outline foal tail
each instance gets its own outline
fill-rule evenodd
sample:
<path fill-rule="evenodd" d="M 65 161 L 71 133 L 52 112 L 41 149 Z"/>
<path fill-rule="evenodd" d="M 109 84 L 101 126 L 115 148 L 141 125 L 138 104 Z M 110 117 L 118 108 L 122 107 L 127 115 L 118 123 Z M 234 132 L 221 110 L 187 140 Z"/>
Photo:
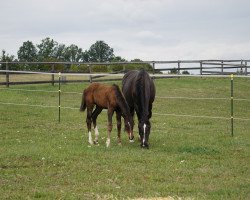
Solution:
<path fill-rule="evenodd" d="M 82 112 L 84 112 L 86 108 L 85 95 L 85 91 L 84 91 L 82 96 L 82 100 L 80 108 L 81 113 Z"/>

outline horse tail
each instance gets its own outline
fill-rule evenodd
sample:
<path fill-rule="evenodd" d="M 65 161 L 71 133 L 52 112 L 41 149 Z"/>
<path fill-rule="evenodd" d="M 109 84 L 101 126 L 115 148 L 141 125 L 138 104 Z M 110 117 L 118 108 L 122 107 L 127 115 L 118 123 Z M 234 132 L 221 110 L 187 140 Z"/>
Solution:
<path fill-rule="evenodd" d="M 81 101 L 80 111 L 83 112 L 84 112 L 86 108 L 85 95 L 85 89 L 82 96 L 82 103 Z"/>
<path fill-rule="evenodd" d="M 138 73 L 136 80 L 136 89 L 138 105 L 138 109 L 141 115 L 145 117 L 148 116 L 149 97 L 149 89 L 148 85 L 149 83 L 148 79 L 149 75 L 148 74 L 145 70 L 146 69 L 140 69 L 140 71 Z"/>

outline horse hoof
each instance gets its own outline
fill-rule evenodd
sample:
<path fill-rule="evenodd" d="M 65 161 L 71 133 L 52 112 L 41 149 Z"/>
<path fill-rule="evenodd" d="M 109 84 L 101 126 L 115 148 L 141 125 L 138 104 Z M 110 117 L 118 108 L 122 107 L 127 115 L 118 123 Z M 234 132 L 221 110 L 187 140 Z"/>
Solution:
<path fill-rule="evenodd" d="M 145 149 L 149 149 L 149 145 L 145 145 L 143 144 L 142 143 L 141 148 Z"/>
<path fill-rule="evenodd" d="M 129 142 L 131 143 L 135 143 L 134 142 L 133 138 L 132 141 L 130 138 Z"/>
<path fill-rule="evenodd" d="M 121 142 L 118 142 L 118 145 L 121 146 L 122 145 Z"/>
<path fill-rule="evenodd" d="M 98 141 L 94 141 L 94 145 L 99 145 Z"/>
<path fill-rule="evenodd" d="M 107 139 L 106 143 L 106 147 L 109 147 L 110 145 L 110 139 Z"/>

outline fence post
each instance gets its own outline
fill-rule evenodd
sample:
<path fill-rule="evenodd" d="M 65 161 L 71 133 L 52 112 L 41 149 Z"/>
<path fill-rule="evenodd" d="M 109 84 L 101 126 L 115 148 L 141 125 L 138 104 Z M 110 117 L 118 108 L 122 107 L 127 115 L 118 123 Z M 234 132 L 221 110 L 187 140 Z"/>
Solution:
<path fill-rule="evenodd" d="M 223 65 L 224 61 L 221 61 L 221 74 L 225 73 L 224 72 L 224 63 Z"/>
<path fill-rule="evenodd" d="M 180 61 L 178 61 L 178 76 L 180 73 Z"/>
<path fill-rule="evenodd" d="M 247 76 L 248 75 L 247 68 L 247 61 L 245 61 L 245 75 Z"/>
<path fill-rule="evenodd" d="M 233 99 L 234 101 L 233 92 L 233 88 L 234 90 L 233 85 L 233 80 L 234 76 L 235 75 L 231 74 L 231 135 L 233 138 L 234 132 L 233 128 L 234 130 L 234 116 L 233 118 L 234 113 L 233 110 L 234 112 L 233 108 L 234 104 Z"/>
<path fill-rule="evenodd" d="M 52 78 L 51 82 L 52 80 L 52 86 L 54 86 L 55 81 L 54 77 L 55 67 L 53 63 L 52 68 L 52 70 L 51 70 L 53 74 L 52 74 L 51 78 Z"/>
<path fill-rule="evenodd" d="M 89 69 L 89 73 L 91 74 L 92 72 L 92 66 L 91 65 L 87 65 Z M 89 82 L 92 83 L 92 76 L 90 74 L 89 78 Z"/>
<path fill-rule="evenodd" d="M 9 87 L 9 70 L 8 72 L 9 68 L 8 61 L 6 61 L 6 87 Z"/>
<path fill-rule="evenodd" d="M 155 62 L 152 62 L 153 74 L 153 79 L 155 79 L 154 74 L 155 76 Z"/>
<path fill-rule="evenodd" d="M 55 84 L 55 73 L 54 75 L 55 71 L 55 66 L 53 63 L 51 70 L 51 71 L 53 74 L 51 76 L 51 83 L 53 87 Z"/>
<path fill-rule="evenodd" d="M 240 75 L 243 75 L 243 60 L 241 60 L 241 66 L 240 71 Z"/>
<path fill-rule="evenodd" d="M 60 124 L 60 122 L 61 116 L 60 118 L 61 112 L 61 72 L 59 72 L 58 76 L 59 74 L 59 86 L 58 93 L 59 91 L 58 100 L 58 110 L 59 108 L 58 112 L 59 110 L 58 115 L 58 120 Z"/>
<path fill-rule="evenodd" d="M 200 75 L 202 75 L 203 66 L 202 65 L 202 61 L 200 61 Z"/>

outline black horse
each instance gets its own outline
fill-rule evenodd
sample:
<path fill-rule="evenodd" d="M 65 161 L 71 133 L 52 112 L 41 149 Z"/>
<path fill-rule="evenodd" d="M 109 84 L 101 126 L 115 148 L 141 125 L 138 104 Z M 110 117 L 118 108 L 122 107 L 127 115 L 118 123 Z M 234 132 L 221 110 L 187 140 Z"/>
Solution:
<path fill-rule="evenodd" d="M 127 72 L 124 76 L 122 82 L 122 91 L 129 105 L 131 115 L 134 116 L 134 112 L 135 110 L 138 118 L 138 126 L 141 144 L 141 148 L 142 147 L 148 148 L 149 146 L 148 142 L 151 126 L 149 119 L 152 117 L 152 105 L 154 101 L 155 97 L 155 86 L 153 81 L 147 72 L 143 69 L 139 71 L 134 70 Z"/>

